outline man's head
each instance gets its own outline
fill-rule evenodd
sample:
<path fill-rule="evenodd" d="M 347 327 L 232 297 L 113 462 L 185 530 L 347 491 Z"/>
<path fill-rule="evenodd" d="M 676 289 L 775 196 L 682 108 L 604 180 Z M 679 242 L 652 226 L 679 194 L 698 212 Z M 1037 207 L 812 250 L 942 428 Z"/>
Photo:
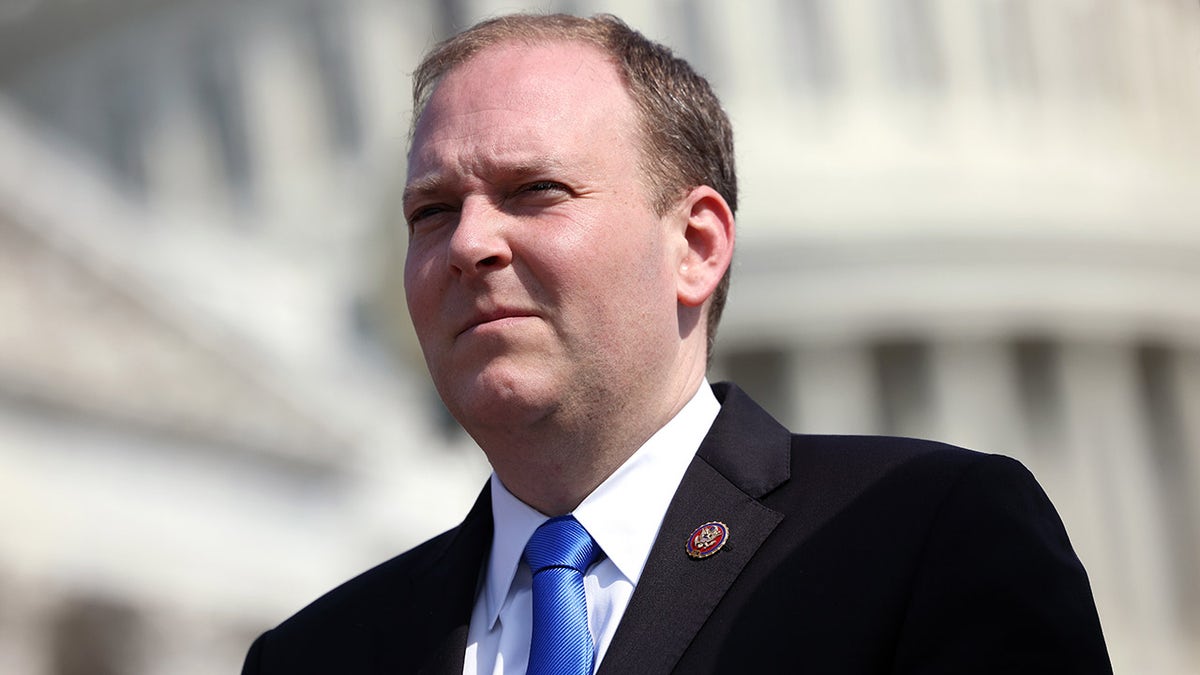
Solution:
<path fill-rule="evenodd" d="M 510 41 L 529 45 L 566 41 L 588 43 L 611 59 L 637 109 L 641 144 L 638 160 L 645 188 L 661 215 L 692 187 L 706 184 L 718 192 L 736 215 L 738 196 L 732 128 L 728 118 L 708 82 L 666 47 L 651 41 L 612 14 L 584 18 L 566 15 L 538 15 L 516 14 L 491 19 L 478 24 L 432 48 L 413 75 L 413 130 L 433 91 L 444 76 L 486 48 Z M 706 321 L 707 349 L 710 358 L 731 277 L 727 269 L 710 302 Z"/>
<path fill-rule="evenodd" d="M 472 47 L 440 70 L 424 65 L 417 75 L 419 111 L 413 132 L 404 202 L 410 237 L 404 277 L 409 309 L 435 384 L 450 409 L 483 446 L 507 486 L 535 456 L 543 459 L 538 471 L 607 475 L 622 459 L 604 453 L 631 452 L 683 405 L 703 376 L 707 351 L 705 317 L 730 263 L 734 237 L 733 212 L 727 200 L 703 178 L 675 180 L 668 188 L 656 172 L 679 170 L 648 148 L 646 129 L 662 126 L 648 123 L 623 70 L 594 40 L 555 36 L 532 38 L 523 33 Z M 693 148 L 699 141 L 676 137 L 693 131 L 669 132 L 671 142 Z M 562 484 L 570 478 L 537 475 L 542 484 Z M 523 467 L 507 473 L 502 465 L 510 459 Z M 531 447 L 539 433 L 547 445 L 541 451 Z M 435 48 L 430 64 L 449 48 Z"/>

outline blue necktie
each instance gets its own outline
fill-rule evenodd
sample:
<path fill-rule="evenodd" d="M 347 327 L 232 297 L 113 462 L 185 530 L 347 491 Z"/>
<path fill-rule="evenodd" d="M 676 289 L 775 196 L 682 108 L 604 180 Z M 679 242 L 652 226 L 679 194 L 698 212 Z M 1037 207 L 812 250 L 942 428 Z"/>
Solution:
<path fill-rule="evenodd" d="M 591 675 L 595 649 L 588 626 L 588 613 L 582 573 L 600 556 L 600 548 L 573 516 L 559 516 L 546 521 L 533 534 L 526 547 L 524 557 L 533 572 L 532 637 L 527 675 Z"/>

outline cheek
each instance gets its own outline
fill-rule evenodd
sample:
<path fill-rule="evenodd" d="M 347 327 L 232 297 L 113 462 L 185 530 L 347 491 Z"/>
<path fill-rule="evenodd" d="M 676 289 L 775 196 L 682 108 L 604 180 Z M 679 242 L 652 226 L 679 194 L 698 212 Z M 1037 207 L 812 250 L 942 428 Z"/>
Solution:
<path fill-rule="evenodd" d="M 419 334 L 428 323 L 428 319 L 432 316 L 431 311 L 438 305 L 437 292 L 432 278 L 429 273 L 430 267 L 428 262 L 416 258 L 410 255 L 406 260 L 404 272 L 404 287 L 407 306 Z"/>

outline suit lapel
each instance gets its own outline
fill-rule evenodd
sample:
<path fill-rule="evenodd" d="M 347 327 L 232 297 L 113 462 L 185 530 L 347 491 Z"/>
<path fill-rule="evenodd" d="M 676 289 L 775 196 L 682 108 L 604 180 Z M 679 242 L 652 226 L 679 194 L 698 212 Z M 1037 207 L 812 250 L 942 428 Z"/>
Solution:
<path fill-rule="evenodd" d="M 719 385 L 713 388 L 723 403 L 722 410 L 683 479 L 668 510 L 637 587 L 598 671 L 599 675 L 670 672 L 741 571 L 784 516 L 760 504 L 757 499 L 788 479 L 790 434 L 736 388 Z M 729 531 L 726 545 L 713 556 L 699 560 L 688 557 L 685 545 L 695 528 L 712 520 L 726 523 Z"/>
<path fill-rule="evenodd" d="M 429 675 L 462 675 L 468 631 L 481 569 L 491 544 L 493 525 L 491 509 L 490 487 L 485 487 L 468 515 L 443 554 L 432 561 L 424 574 L 414 575 L 412 582 L 412 602 L 407 606 L 429 608 L 419 616 L 405 616 L 400 621 L 413 634 L 409 644 L 417 645 L 424 652 L 391 654 L 389 673 L 416 672 Z"/>

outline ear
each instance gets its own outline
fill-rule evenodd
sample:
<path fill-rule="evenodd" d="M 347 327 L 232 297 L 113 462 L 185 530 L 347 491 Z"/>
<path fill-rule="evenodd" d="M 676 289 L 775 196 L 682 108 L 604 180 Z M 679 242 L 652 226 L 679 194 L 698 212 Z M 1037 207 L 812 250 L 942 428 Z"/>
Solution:
<path fill-rule="evenodd" d="M 715 190 L 708 186 L 699 186 L 691 190 L 679 206 L 686 221 L 683 225 L 683 236 L 686 246 L 682 249 L 676 272 L 677 278 L 677 299 L 683 306 L 698 307 L 704 304 L 713 293 L 732 260 L 735 237 L 735 219 L 725 199 Z"/>

